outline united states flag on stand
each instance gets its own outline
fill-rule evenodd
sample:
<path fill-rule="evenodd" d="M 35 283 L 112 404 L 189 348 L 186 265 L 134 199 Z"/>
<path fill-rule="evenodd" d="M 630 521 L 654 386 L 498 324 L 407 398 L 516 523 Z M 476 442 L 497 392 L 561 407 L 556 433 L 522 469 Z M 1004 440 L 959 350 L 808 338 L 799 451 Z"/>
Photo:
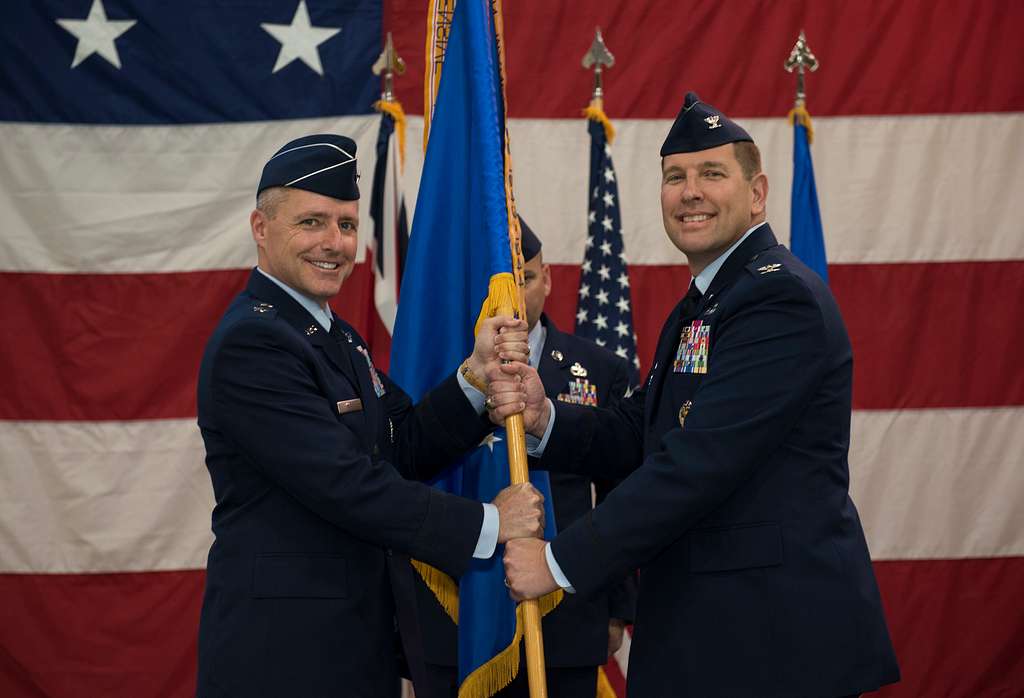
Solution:
<path fill-rule="evenodd" d="M 579 284 L 575 334 L 592 340 L 629 362 L 632 367 L 631 384 L 636 385 L 638 381 L 639 363 L 632 317 L 630 285 L 622 235 L 621 220 L 618 203 L 618 189 L 609 140 L 604 123 L 591 118 L 588 123 L 591 144 L 589 186 L 588 231 Z"/>

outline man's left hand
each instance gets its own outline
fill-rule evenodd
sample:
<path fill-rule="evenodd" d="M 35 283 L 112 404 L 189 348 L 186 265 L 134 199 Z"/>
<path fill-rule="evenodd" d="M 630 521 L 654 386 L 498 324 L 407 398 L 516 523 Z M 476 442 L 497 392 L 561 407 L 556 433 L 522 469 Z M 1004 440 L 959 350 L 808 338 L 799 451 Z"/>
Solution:
<path fill-rule="evenodd" d="M 486 380 L 487 376 L 494 373 L 503 360 L 511 361 L 528 362 L 529 350 L 527 322 L 502 315 L 484 320 L 476 337 L 473 352 L 467 360 L 471 371 L 481 380 Z"/>
<path fill-rule="evenodd" d="M 538 598 L 559 588 L 549 569 L 545 556 L 545 541 L 534 538 L 522 538 L 508 541 L 505 546 L 504 561 L 506 579 L 511 598 L 517 601 Z"/>

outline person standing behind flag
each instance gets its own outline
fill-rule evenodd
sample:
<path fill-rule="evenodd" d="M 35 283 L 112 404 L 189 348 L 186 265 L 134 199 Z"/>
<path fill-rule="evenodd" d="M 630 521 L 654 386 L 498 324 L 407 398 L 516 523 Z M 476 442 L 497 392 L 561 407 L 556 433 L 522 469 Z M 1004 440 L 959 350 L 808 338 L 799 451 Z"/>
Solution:
<path fill-rule="evenodd" d="M 539 370 L 549 398 L 573 404 L 610 407 L 619 401 L 630 387 L 630 367 L 625 360 L 589 341 L 560 331 L 543 312 L 545 301 L 551 290 L 550 267 L 543 262 L 541 242 L 520 215 L 525 286 L 522 290 L 529 331 L 530 364 Z M 586 596 L 568 596 L 542 619 L 548 693 L 559 698 L 594 698 L 597 688 L 597 670 L 621 644 L 625 625 L 632 622 L 636 599 L 636 583 L 632 574 L 626 574 L 614 587 Z M 417 585 L 417 606 L 429 685 L 416 685 L 417 698 L 454 698 L 457 694 L 457 628 L 424 585 Z M 612 487 L 612 481 L 552 471 L 550 479 L 556 522 L 559 530 L 584 517 L 593 507 L 592 484 L 600 502 Z M 511 684 L 494 695 L 505 698 L 528 698 L 525 662 L 520 661 L 520 670 Z"/>
<path fill-rule="evenodd" d="M 848 491 L 852 374 L 852 348 L 836 302 L 820 277 L 779 244 L 766 221 L 767 182 L 752 137 L 723 114 L 690 92 L 662 147 L 661 203 L 665 229 L 671 241 L 685 254 L 694 281 L 664 326 L 646 387 L 612 409 L 585 409 L 546 400 L 535 371 L 522 363 L 502 368 L 518 380 L 491 382 L 492 420 L 527 403 L 524 420 L 531 434 L 549 434 L 540 466 L 626 477 L 586 519 L 561 532 L 553 541 L 510 541 L 503 558 L 513 598 L 531 598 L 559 587 L 587 594 L 639 566 L 639 598 L 627 682 L 630 696 L 692 695 L 707 698 L 832 698 L 859 694 L 900 679 L 861 523 Z"/>
<path fill-rule="evenodd" d="M 543 498 L 528 484 L 505 488 L 489 505 L 457 497 L 403 478 L 428 479 L 458 456 L 475 447 L 491 427 L 467 398 L 474 391 L 462 375 L 449 377 L 414 406 L 403 391 L 375 368 L 361 338 L 327 306 L 352 271 L 356 246 L 359 195 L 355 142 L 343 136 L 320 134 L 294 140 L 283 147 L 265 164 L 250 222 L 259 257 L 246 288 L 231 304 L 208 342 L 198 377 L 198 417 L 216 500 L 211 524 L 216 538 L 209 554 L 199 633 L 198 696 L 386 696 L 397 692 L 398 676 L 393 599 L 389 581 L 392 566 L 409 567 L 398 553 L 407 553 L 457 575 L 475 558 L 490 558 L 498 542 L 543 532 Z M 485 322 L 463 370 L 480 378 L 498 366 L 494 337 L 505 331 L 504 358 L 527 359 L 525 323 L 497 317 Z"/>

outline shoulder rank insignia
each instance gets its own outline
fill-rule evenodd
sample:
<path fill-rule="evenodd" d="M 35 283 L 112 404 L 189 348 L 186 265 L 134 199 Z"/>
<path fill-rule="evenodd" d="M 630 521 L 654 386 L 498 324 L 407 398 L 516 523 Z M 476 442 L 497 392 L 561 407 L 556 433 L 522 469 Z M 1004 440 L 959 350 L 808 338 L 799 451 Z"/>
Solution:
<path fill-rule="evenodd" d="M 274 308 L 273 304 L 264 303 L 261 303 L 253 305 L 252 310 L 259 313 L 265 313 Z"/>
<path fill-rule="evenodd" d="M 716 312 L 719 306 L 720 305 L 716 302 L 706 309 L 703 314 L 706 316 L 710 315 Z"/>
<path fill-rule="evenodd" d="M 678 417 L 680 428 L 684 427 L 685 418 L 686 418 L 689 412 L 692 407 L 692 401 L 688 400 L 681 405 L 679 412 Z"/>
<path fill-rule="evenodd" d="M 772 263 L 759 267 L 758 270 L 762 275 L 778 271 L 782 268 L 782 265 L 778 263 Z"/>
<path fill-rule="evenodd" d="M 560 401 L 572 404 L 596 407 L 598 405 L 597 392 L 597 387 L 584 378 L 577 378 L 568 384 L 569 392 L 558 394 L 557 399 Z"/>
<path fill-rule="evenodd" d="M 318 332 L 318 325 L 312 323 L 305 331 L 306 336 L 310 336 Z"/>
<path fill-rule="evenodd" d="M 710 347 L 710 324 L 702 320 L 694 320 L 690 325 L 682 328 L 679 343 L 673 364 L 673 373 L 707 374 L 708 358 Z"/>
<path fill-rule="evenodd" d="M 376 397 L 381 398 L 385 393 L 385 389 L 380 377 L 373 364 L 369 352 L 361 345 L 356 347 L 357 351 L 363 355 L 367 363 L 371 381 Z"/>
<path fill-rule="evenodd" d="M 557 362 L 563 361 L 564 357 L 561 351 L 556 349 L 551 351 L 551 357 Z"/>
<path fill-rule="evenodd" d="M 588 372 L 579 362 L 575 362 L 570 369 L 571 374 L 576 377 L 587 377 Z"/>

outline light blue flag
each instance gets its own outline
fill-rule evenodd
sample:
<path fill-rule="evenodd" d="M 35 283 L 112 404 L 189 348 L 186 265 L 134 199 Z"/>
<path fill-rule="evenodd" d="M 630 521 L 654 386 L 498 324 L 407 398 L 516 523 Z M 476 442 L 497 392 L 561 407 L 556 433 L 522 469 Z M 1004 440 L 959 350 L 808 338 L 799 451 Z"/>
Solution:
<path fill-rule="evenodd" d="M 795 255 L 828 282 L 828 274 L 823 231 L 810 149 L 808 128 L 799 117 L 794 120 L 794 149 L 793 154 L 794 166 L 791 205 L 791 249 Z"/>
<path fill-rule="evenodd" d="M 512 272 L 505 184 L 505 111 L 492 3 L 488 0 L 459 0 L 451 28 L 417 201 L 393 339 L 390 375 L 416 400 L 451 373 L 472 350 L 475 324 L 493 279 L 508 278 Z M 500 546 L 491 559 L 473 561 L 470 569 L 458 582 L 459 683 L 461 695 L 484 696 L 508 682 L 518 669 L 515 604 L 507 597 Z M 487 502 L 510 483 L 505 429 L 498 429 L 473 453 L 433 484 L 444 490 Z M 554 517 L 546 472 L 531 474 L 531 482 L 545 495 L 548 538 L 554 536 Z M 445 595 L 443 576 L 418 564 L 416 569 L 439 598 Z"/>

